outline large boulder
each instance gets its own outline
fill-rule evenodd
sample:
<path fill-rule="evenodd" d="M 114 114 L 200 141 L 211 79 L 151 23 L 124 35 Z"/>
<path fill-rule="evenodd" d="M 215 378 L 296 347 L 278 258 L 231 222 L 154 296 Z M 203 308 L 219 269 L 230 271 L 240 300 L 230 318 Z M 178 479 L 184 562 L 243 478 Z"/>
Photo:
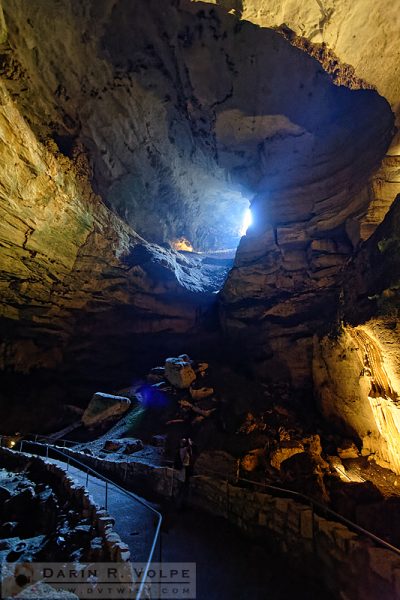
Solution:
<path fill-rule="evenodd" d="M 360 455 L 359 451 L 355 443 L 350 440 L 344 440 L 340 447 L 337 448 L 337 453 L 341 459 L 357 459 Z"/>
<path fill-rule="evenodd" d="M 185 354 L 177 358 L 167 358 L 165 364 L 165 377 L 175 388 L 186 389 L 196 380 L 196 375 L 192 367 L 191 363 L 187 360 Z"/>
<path fill-rule="evenodd" d="M 265 464 L 265 452 L 263 448 L 259 448 L 249 451 L 241 460 L 240 465 L 243 471 L 248 472 L 252 472 Z"/>
<path fill-rule="evenodd" d="M 296 454 L 304 453 L 305 449 L 303 444 L 301 442 L 293 441 L 285 441 L 280 444 L 280 446 L 271 453 L 270 458 L 271 465 L 278 470 L 280 469 L 282 463 Z"/>
<path fill-rule="evenodd" d="M 96 392 L 92 398 L 82 417 L 82 421 L 85 426 L 91 426 L 96 425 L 104 421 L 121 416 L 130 408 L 131 402 L 127 397 L 119 396 Z"/>
<path fill-rule="evenodd" d="M 211 387 L 201 386 L 195 387 L 190 387 L 190 394 L 193 400 L 198 401 L 196 400 L 201 400 L 205 398 L 207 398 L 213 395 L 214 391 L 215 390 Z"/>

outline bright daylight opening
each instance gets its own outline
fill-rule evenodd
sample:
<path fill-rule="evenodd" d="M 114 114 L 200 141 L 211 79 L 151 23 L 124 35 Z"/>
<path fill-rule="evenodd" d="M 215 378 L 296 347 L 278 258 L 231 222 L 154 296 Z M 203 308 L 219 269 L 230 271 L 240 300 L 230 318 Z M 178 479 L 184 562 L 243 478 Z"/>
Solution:
<path fill-rule="evenodd" d="M 247 208 L 244 213 L 244 214 L 240 231 L 240 235 L 242 236 L 246 235 L 246 233 L 248 229 L 252 223 L 253 222 L 252 215 L 250 208 Z"/>

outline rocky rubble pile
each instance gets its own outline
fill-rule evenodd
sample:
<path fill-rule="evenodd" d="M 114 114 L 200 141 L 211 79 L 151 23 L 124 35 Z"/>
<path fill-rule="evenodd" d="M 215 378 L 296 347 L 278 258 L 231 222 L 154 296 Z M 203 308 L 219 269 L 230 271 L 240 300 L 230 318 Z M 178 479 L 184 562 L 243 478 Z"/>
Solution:
<path fill-rule="evenodd" d="M 212 382 L 208 373 L 209 367 L 208 363 L 194 361 L 186 353 L 176 357 L 171 357 L 166 359 L 164 367 L 154 367 L 149 373 L 147 378 L 152 387 L 166 396 L 169 400 L 170 418 L 166 421 L 166 425 L 173 425 L 179 423 L 185 424 L 189 426 L 198 425 L 213 414 L 217 410 L 218 402 Z"/>
<path fill-rule="evenodd" d="M 91 442 L 82 444 L 76 447 L 90 455 L 117 460 L 130 460 L 154 463 L 164 462 L 167 454 L 171 460 L 182 436 L 195 436 L 205 422 L 216 421 L 221 404 L 220 393 L 216 392 L 214 381 L 209 371 L 209 363 L 194 361 L 187 354 L 166 358 L 164 365 L 151 368 L 144 381 L 129 388 L 117 391 L 116 395 L 95 393 L 84 414 L 83 422 L 92 430 L 101 435 Z M 108 425 L 108 432 L 104 432 Z M 115 423 L 109 428 L 112 421 Z"/>
<path fill-rule="evenodd" d="M 20 562 L 70 560 L 78 560 L 88 555 L 92 540 L 95 535 L 90 519 L 83 518 L 81 513 L 70 505 L 67 500 L 59 497 L 49 484 L 34 482 L 26 473 L 18 473 L 0 468 L 0 562 Z"/>
<path fill-rule="evenodd" d="M 358 451 L 353 442 L 326 437 L 321 441 L 321 431 L 293 406 L 294 401 L 289 388 L 285 383 L 256 386 L 234 373 L 210 368 L 208 363 L 194 360 L 187 354 L 166 358 L 164 365 L 151 368 L 146 377 L 147 382 L 136 390 L 135 395 L 130 395 L 132 404 L 131 411 L 142 410 L 138 426 L 129 434 L 126 430 L 129 414 L 120 421 L 124 426 L 117 426 L 101 439 L 97 454 L 103 456 L 115 453 L 115 460 L 126 459 L 131 455 L 133 460 L 142 460 L 146 456 L 150 462 L 156 455 L 172 459 L 181 438 L 189 436 L 196 442 L 198 452 L 195 468 L 198 473 L 217 472 L 230 478 L 240 476 L 261 481 L 278 482 L 310 494 L 324 501 L 330 501 L 327 480 L 332 475 L 340 478 L 341 468 L 346 472 L 340 458 L 356 457 Z M 121 394 L 130 396 L 126 389 Z"/>

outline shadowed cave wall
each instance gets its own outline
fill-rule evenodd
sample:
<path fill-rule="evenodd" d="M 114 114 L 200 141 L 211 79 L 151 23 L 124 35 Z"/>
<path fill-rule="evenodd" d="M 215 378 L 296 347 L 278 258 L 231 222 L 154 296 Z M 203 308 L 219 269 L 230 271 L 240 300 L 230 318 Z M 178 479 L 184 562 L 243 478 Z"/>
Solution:
<path fill-rule="evenodd" d="M 16 379 L 25 373 L 24 393 L 54 373 L 54 386 L 60 378 L 67 382 L 65 394 L 88 393 L 98 381 L 110 385 L 118 376 L 123 384 L 152 351 L 162 355 L 167 349 L 217 343 L 216 293 L 224 279 L 198 260 L 171 251 L 168 243 L 184 235 L 199 251 L 230 247 L 238 242 L 239 217 L 251 199 L 254 225 L 241 240 L 233 268 L 219 297 L 219 317 L 225 335 L 237 343 L 242 358 L 259 377 L 286 377 L 297 387 L 311 384 L 312 335 L 324 332 L 335 319 L 340 286 L 339 273 L 364 236 L 372 232 L 383 216 L 376 191 L 376 175 L 393 135 L 393 115 L 386 100 L 372 90 L 336 86 L 318 62 L 276 32 L 238 19 L 223 7 L 188 2 L 138 2 L 99 0 L 95 2 L 2 0 L 4 23 L 1 50 L 1 218 L 0 231 L 2 275 L 1 366 L 6 387 L 13 391 Z"/>

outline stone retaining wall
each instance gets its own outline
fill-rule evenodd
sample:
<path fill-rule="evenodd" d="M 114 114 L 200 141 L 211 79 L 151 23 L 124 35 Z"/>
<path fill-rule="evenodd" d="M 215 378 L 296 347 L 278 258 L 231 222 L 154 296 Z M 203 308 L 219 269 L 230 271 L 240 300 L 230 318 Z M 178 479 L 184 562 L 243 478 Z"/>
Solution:
<path fill-rule="evenodd" d="M 341 600 L 394 600 L 400 598 L 400 556 L 390 551 L 373 545 L 367 538 L 363 538 L 340 523 L 330 521 L 315 514 L 310 507 L 290 499 L 281 498 L 241 488 L 222 481 L 203 476 L 192 478 L 190 489 L 190 503 L 194 506 L 221 516 L 237 526 L 245 533 L 253 537 L 261 538 L 268 543 L 271 549 L 288 554 L 300 568 L 311 576 L 318 577 Z"/>
<path fill-rule="evenodd" d="M 113 458 L 98 458 L 82 452 L 67 448 L 60 448 L 64 454 L 67 454 L 101 474 L 116 482 L 118 482 L 130 489 L 136 490 L 141 494 L 153 494 L 163 497 L 167 497 L 176 496 L 180 487 L 180 482 L 177 476 L 177 471 L 169 467 L 156 466 L 140 462 L 130 461 L 120 461 L 116 462 Z"/>
<path fill-rule="evenodd" d="M 119 562 L 126 562 L 131 558 L 128 546 L 122 542 L 120 537 L 113 529 L 115 521 L 106 511 L 97 505 L 85 487 L 80 485 L 61 467 L 44 459 L 20 454 L 4 448 L 0 448 L 0 467 L 11 470 L 20 471 L 28 467 L 34 471 L 39 480 L 48 481 L 58 497 L 66 498 L 80 512 L 82 517 L 90 519 L 94 532 L 87 560 L 98 562 L 112 561 Z"/>

